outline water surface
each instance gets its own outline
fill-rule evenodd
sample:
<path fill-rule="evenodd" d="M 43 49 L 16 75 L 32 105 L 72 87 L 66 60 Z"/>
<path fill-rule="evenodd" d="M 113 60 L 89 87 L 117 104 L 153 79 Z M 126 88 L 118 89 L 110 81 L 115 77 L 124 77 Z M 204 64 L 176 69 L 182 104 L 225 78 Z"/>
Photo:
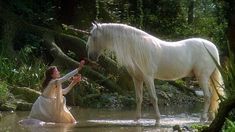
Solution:
<path fill-rule="evenodd" d="M 173 106 L 169 106 L 161 107 L 160 111 L 161 111 L 161 126 L 155 126 L 154 113 L 151 107 L 143 110 L 142 115 L 143 116 L 140 120 L 136 121 L 135 118 L 135 109 L 127 110 L 119 110 L 91 109 L 87 109 L 76 107 L 72 107 L 71 111 L 75 118 L 77 119 L 78 123 L 74 125 L 68 124 L 56 124 L 48 123 L 41 126 L 31 126 L 33 125 L 25 126 L 21 125 L 17 122 L 28 117 L 29 111 L 6 112 L 2 112 L 4 116 L 0 122 L 0 131 L 19 132 L 65 132 L 70 131 L 93 132 L 118 132 L 122 131 L 129 132 L 142 132 L 144 131 L 149 132 L 154 131 L 152 132 L 160 131 L 158 132 L 173 131 L 172 126 L 177 125 L 184 126 L 188 126 L 195 123 L 199 123 L 200 111 L 201 105 L 197 106 L 193 105 L 188 105 L 184 106 L 178 105 Z"/>

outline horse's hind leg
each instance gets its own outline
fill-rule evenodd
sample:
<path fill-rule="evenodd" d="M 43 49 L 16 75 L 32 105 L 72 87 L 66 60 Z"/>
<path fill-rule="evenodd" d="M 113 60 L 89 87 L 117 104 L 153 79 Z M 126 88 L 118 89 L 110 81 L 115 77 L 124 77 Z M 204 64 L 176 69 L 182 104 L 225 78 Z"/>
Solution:
<path fill-rule="evenodd" d="M 136 109 L 137 119 L 141 118 L 141 106 L 143 99 L 143 80 L 140 79 L 140 80 L 133 78 L 134 86 L 135 86 L 136 98 L 137 108 Z"/>
<path fill-rule="evenodd" d="M 157 99 L 154 83 L 154 79 L 150 77 L 146 77 L 148 78 L 145 78 L 145 83 L 147 87 L 148 91 L 149 92 L 151 101 L 154 107 L 155 112 L 156 114 L 156 118 L 155 116 L 156 120 L 156 124 L 159 124 L 160 122 L 160 114 L 158 106 L 158 97 Z"/>
<path fill-rule="evenodd" d="M 208 86 L 209 86 L 209 78 L 207 77 L 200 77 L 199 79 L 199 83 L 200 87 L 202 87 L 204 94 L 204 106 L 200 121 L 202 122 L 207 121 L 208 117 L 207 119 L 208 112 L 210 105 L 211 97 L 211 93 Z"/>

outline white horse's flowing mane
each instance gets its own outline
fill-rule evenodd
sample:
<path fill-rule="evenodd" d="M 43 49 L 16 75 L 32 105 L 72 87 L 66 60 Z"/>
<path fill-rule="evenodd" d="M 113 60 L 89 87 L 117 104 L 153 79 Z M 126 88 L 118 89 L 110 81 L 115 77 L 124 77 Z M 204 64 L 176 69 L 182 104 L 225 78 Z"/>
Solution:
<path fill-rule="evenodd" d="M 160 48 L 159 41 L 163 41 L 152 36 L 145 32 L 133 27 L 123 24 L 115 24 L 110 23 L 106 24 L 99 24 L 99 28 L 101 29 L 103 34 L 110 39 L 113 42 L 108 44 L 113 46 L 112 49 L 116 54 L 117 59 L 120 64 L 127 66 L 135 70 L 135 69 L 137 65 L 138 69 L 145 73 L 149 71 L 149 68 L 155 68 L 153 67 L 147 67 L 150 66 L 154 66 L 154 59 L 152 54 L 158 54 L 154 52 L 156 52 L 156 48 L 159 48 L 158 52 L 160 52 Z M 103 38 L 106 39 L 108 38 Z"/>

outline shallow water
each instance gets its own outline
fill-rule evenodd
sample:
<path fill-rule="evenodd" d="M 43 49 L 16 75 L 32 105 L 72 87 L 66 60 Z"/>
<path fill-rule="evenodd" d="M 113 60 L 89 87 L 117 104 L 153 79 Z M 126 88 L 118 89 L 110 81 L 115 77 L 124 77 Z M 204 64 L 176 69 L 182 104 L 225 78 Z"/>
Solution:
<path fill-rule="evenodd" d="M 41 126 L 35 126 L 31 125 L 25 126 L 19 124 L 18 122 L 23 119 L 27 118 L 29 111 L 5 112 L 2 113 L 4 116 L 0 122 L 0 131 L 16 132 L 65 132 L 69 131 L 92 132 L 118 132 L 122 131 L 129 132 L 150 132 L 148 131 L 158 132 L 173 131 L 172 126 L 176 125 L 183 126 L 188 126 L 195 123 L 199 123 L 200 111 L 201 105 L 181 106 L 165 106 L 160 108 L 161 114 L 161 122 L 160 120 L 161 125 L 156 127 L 155 125 L 154 114 L 152 108 L 144 109 L 142 113 L 142 118 L 136 122 L 135 117 L 135 110 L 115 110 L 93 109 L 87 109 L 76 107 L 72 107 L 71 111 L 75 118 L 77 119 L 78 123 L 74 125 L 68 124 L 56 124 L 48 123 Z"/>

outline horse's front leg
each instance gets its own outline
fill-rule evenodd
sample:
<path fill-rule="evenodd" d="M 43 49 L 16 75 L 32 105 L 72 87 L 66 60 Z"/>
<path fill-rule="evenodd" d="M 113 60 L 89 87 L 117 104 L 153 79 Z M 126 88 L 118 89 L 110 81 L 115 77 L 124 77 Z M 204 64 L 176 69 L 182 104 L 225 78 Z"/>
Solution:
<path fill-rule="evenodd" d="M 143 99 L 143 80 L 139 79 L 133 78 L 134 85 L 135 87 L 136 97 L 137 109 L 136 107 L 137 120 L 141 118 L 141 107 Z"/>
<path fill-rule="evenodd" d="M 160 124 L 160 114 L 158 104 L 158 99 L 156 93 L 154 82 L 154 78 L 152 77 L 146 77 L 145 79 L 145 83 L 147 87 L 148 91 L 149 92 L 151 101 L 154 107 L 154 108 L 156 114 L 156 118 L 155 116 L 156 120 L 156 124 Z"/>

